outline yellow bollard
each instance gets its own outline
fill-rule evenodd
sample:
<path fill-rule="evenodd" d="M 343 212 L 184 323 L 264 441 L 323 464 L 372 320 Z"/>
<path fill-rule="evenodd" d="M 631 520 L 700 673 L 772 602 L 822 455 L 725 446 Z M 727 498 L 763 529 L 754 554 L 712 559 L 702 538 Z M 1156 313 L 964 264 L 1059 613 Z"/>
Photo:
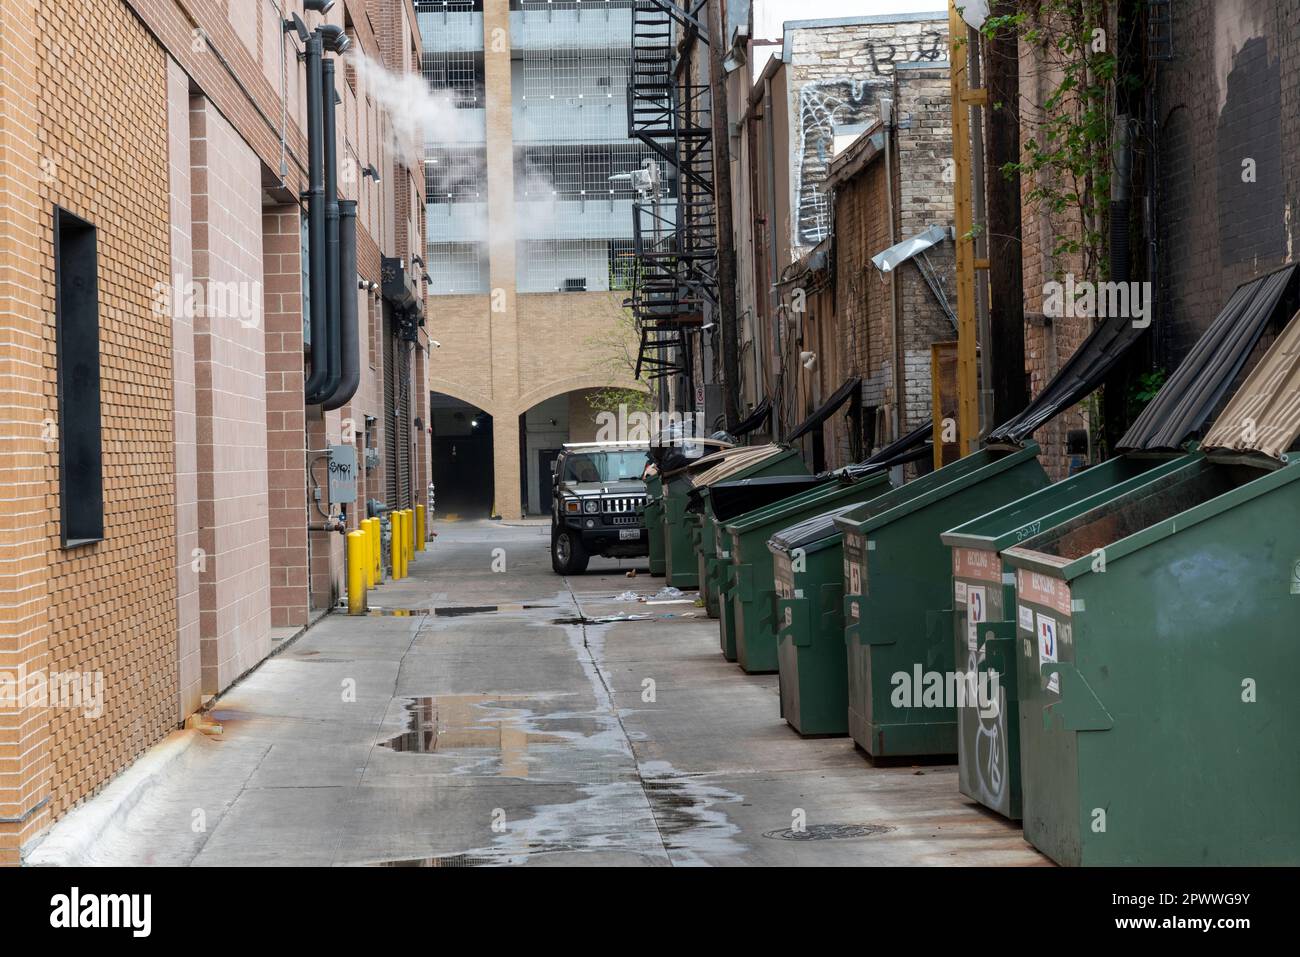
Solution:
<path fill-rule="evenodd" d="M 367 607 L 366 596 L 366 573 L 365 566 L 369 559 L 369 546 L 365 532 L 353 531 L 347 534 L 347 547 L 346 551 L 348 615 L 360 615 L 365 613 Z"/>
<path fill-rule="evenodd" d="M 406 561 L 409 562 L 414 559 L 414 513 L 412 509 L 406 509 L 404 513 L 404 522 L 403 529 L 406 547 Z"/>
<path fill-rule="evenodd" d="M 424 505 L 417 504 L 415 508 L 415 550 L 424 552 L 426 540 L 426 515 Z"/>
<path fill-rule="evenodd" d="M 383 578 L 383 560 L 382 547 L 381 520 L 375 516 L 367 520 L 367 529 L 371 538 L 373 562 L 376 584 L 382 584 Z"/>
<path fill-rule="evenodd" d="M 404 549 L 402 542 L 402 512 L 393 510 L 390 514 L 391 552 L 391 571 L 393 580 L 400 580 L 403 576 L 402 568 Z"/>
<path fill-rule="evenodd" d="M 364 547 L 363 562 L 367 591 L 375 589 L 377 582 L 375 572 L 375 553 L 373 537 L 371 530 L 370 519 L 364 519 L 359 524 L 359 529 Z"/>

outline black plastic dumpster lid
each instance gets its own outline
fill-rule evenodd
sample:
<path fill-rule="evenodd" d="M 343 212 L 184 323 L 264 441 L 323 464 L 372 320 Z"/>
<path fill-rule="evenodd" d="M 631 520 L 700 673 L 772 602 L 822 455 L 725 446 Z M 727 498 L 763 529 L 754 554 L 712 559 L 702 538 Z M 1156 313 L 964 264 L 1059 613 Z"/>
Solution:
<path fill-rule="evenodd" d="M 986 444 L 1019 444 L 1058 414 L 1078 402 L 1098 387 L 1111 369 L 1146 329 L 1136 328 L 1129 317 L 1110 317 L 1093 331 L 1040 393 L 1023 411 L 989 433 L 985 440 Z"/>
<path fill-rule="evenodd" d="M 1116 446 L 1123 451 L 1178 450 L 1189 440 L 1199 436 L 1237 378 L 1267 328 L 1276 320 L 1293 314 L 1296 304 L 1296 264 L 1291 264 L 1238 286 L 1218 315 L 1163 387 L 1144 409 Z"/>
<path fill-rule="evenodd" d="M 773 534 L 770 540 L 770 544 L 782 550 L 789 551 L 798 547 L 802 547 L 832 536 L 838 533 L 834 523 L 834 518 L 859 506 L 861 502 L 842 506 L 783 529 Z"/>
<path fill-rule="evenodd" d="M 861 376 L 851 376 L 815 411 L 789 434 L 785 439 L 786 444 L 792 442 L 813 429 L 820 427 L 835 411 L 857 391 L 861 384 Z"/>

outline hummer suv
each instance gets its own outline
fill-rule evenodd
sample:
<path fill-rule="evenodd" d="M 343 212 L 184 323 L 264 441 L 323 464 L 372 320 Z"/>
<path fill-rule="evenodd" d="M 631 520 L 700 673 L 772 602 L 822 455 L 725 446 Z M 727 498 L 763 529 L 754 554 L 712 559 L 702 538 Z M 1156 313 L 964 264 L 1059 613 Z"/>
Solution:
<path fill-rule="evenodd" d="M 642 511 L 646 498 L 645 472 L 649 463 L 647 442 L 565 444 L 554 464 L 552 487 L 551 529 L 551 553 L 553 570 L 559 574 L 578 574 L 585 570 L 592 555 L 607 557 L 640 557 L 649 555 L 649 538 L 645 528 Z"/>

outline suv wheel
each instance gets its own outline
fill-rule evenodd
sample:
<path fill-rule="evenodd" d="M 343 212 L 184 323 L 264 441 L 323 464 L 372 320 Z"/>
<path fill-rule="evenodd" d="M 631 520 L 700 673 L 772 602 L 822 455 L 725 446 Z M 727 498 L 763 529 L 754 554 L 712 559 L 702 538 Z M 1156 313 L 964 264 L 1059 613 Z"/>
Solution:
<path fill-rule="evenodd" d="M 579 535 L 572 530 L 565 528 L 560 528 L 553 533 L 551 552 L 553 571 L 562 575 L 581 574 L 587 568 L 589 557 L 582 545 Z"/>

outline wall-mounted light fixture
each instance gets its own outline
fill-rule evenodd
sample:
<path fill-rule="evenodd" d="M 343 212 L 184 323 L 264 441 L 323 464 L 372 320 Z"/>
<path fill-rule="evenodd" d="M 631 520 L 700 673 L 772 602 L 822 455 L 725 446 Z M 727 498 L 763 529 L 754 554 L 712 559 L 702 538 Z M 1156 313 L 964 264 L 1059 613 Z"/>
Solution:
<path fill-rule="evenodd" d="M 325 14 L 334 6 L 335 0 L 304 0 L 304 9 L 308 12 L 316 12 L 321 14 Z"/>
<path fill-rule="evenodd" d="M 378 186 L 382 181 L 380 171 L 372 164 L 368 164 L 362 171 L 361 175 L 363 179 L 369 177 L 373 179 Z"/>

